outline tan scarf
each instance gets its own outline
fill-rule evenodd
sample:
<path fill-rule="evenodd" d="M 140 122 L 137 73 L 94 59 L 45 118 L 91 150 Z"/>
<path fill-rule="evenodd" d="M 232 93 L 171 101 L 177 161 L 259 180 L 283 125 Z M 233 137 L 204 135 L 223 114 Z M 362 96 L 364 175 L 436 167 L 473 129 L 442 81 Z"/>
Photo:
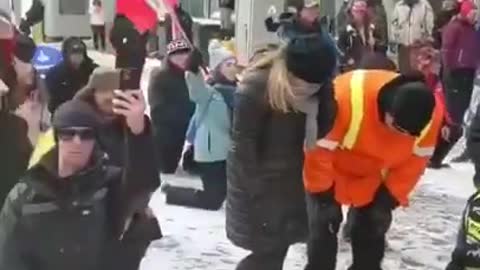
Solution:
<path fill-rule="evenodd" d="M 321 84 L 310 83 L 301 86 L 297 86 L 293 85 L 292 90 L 295 98 L 292 105 L 295 110 L 302 112 L 306 114 L 305 133 L 305 145 L 308 149 L 312 149 L 315 145 L 317 138 L 318 131 L 317 122 L 317 117 L 319 109 L 319 100 L 316 94 L 321 88 Z"/>

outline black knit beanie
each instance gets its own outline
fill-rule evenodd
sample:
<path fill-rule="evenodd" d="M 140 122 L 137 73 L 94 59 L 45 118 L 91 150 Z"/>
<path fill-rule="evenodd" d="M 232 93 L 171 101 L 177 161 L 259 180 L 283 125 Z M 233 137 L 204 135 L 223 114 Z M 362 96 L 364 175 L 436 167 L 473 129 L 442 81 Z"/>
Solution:
<path fill-rule="evenodd" d="M 286 60 L 287 68 L 293 75 L 310 83 L 323 83 L 333 77 L 336 68 L 337 60 L 337 53 L 336 48 L 331 37 L 324 33 L 315 33 L 311 34 L 299 35 L 292 38 L 288 43 L 286 50 Z"/>
<path fill-rule="evenodd" d="M 52 121 L 52 125 L 55 130 L 72 127 L 84 127 L 88 128 L 97 129 L 100 125 L 100 120 L 98 115 L 91 105 L 81 100 L 76 99 L 65 102 L 61 105 L 57 109 L 54 113 Z"/>
<path fill-rule="evenodd" d="M 407 130 L 411 135 L 419 136 L 424 128 L 426 127 L 431 120 L 435 105 L 435 98 L 433 92 L 428 88 L 426 84 L 420 81 L 410 81 L 398 86 L 396 90 L 392 105 L 389 111 L 393 116 L 395 124 L 401 128 Z"/>

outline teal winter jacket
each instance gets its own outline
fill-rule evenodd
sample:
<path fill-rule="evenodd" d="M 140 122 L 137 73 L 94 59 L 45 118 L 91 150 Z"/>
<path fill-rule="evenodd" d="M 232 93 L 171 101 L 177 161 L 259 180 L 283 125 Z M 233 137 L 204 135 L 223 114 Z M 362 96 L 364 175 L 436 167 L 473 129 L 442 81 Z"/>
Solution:
<path fill-rule="evenodd" d="M 231 143 L 230 135 L 231 121 L 231 112 L 221 93 L 216 90 L 220 87 L 230 87 L 231 91 L 235 91 L 235 87 L 219 85 L 212 86 L 206 83 L 201 73 L 195 74 L 191 72 L 186 72 L 186 82 L 188 87 L 190 98 L 196 105 L 194 116 L 197 128 L 195 137 L 193 142 L 195 151 L 194 156 L 195 161 L 200 162 L 213 162 L 226 160 L 228 151 Z"/>

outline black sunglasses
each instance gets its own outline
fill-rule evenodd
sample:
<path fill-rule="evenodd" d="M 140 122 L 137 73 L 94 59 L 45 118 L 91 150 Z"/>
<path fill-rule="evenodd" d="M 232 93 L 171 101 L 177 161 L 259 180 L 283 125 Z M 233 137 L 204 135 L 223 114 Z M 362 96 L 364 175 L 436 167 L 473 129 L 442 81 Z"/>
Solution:
<path fill-rule="evenodd" d="M 95 138 L 95 131 L 92 129 L 88 128 L 82 129 L 64 128 L 62 129 L 57 129 L 56 133 L 59 139 L 65 141 L 72 141 L 76 135 L 79 139 L 83 141 L 92 140 Z"/>

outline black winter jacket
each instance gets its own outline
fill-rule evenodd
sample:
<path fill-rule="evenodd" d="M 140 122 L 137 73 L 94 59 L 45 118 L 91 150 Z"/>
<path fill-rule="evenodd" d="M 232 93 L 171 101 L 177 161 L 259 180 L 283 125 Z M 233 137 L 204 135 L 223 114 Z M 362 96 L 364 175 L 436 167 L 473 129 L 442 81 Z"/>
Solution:
<path fill-rule="evenodd" d="M 447 265 L 446 270 L 457 270 L 478 269 L 480 266 L 480 241 L 478 233 L 478 224 L 480 221 L 480 214 L 478 210 L 480 206 L 480 194 L 477 190 L 468 200 L 461 221 L 460 228 L 458 232 L 456 245 L 452 255 L 450 263 Z"/>
<path fill-rule="evenodd" d="M 227 160 L 227 176 L 228 180 L 226 214 L 226 223 L 227 237 L 236 245 L 245 249 L 257 251 L 270 250 L 274 247 L 282 247 L 305 240 L 307 236 L 307 219 L 302 174 L 304 153 L 305 115 L 301 113 L 284 113 L 273 111 L 266 101 L 266 93 L 268 73 L 268 69 L 253 71 L 244 78 L 235 97 L 235 101 L 232 134 L 232 147 Z"/>
<path fill-rule="evenodd" d="M 58 179 L 55 171 L 56 153 L 52 152 L 42 160 L 42 163 L 28 171 L 26 175 L 14 188 L 10 193 L 2 209 L 0 216 L 0 269 L 26 270 L 41 269 L 57 270 L 66 269 L 86 269 L 97 270 L 104 263 L 100 261 L 108 245 L 112 244 L 115 238 L 109 219 L 110 210 L 108 205 L 115 186 L 120 184 L 121 170 L 105 167 L 102 163 L 98 163 L 78 174 L 67 179 Z"/>
<path fill-rule="evenodd" d="M 340 60 L 341 67 L 343 72 L 349 71 L 358 67 L 363 56 L 369 52 L 373 51 L 374 47 L 370 43 L 369 41 L 372 37 L 375 41 L 375 26 L 371 24 L 368 28 L 364 29 L 365 41 L 361 38 L 360 31 L 350 24 L 348 24 L 339 34 L 338 47 L 342 53 L 342 56 Z M 353 64 L 348 62 L 353 59 Z"/>
<path fill-rule="evenodd" d="M 155 163 L 155 155 L 153 145 L 152 130 L 149 118 L 145 116 L 145 132 L 141 135 L 135 135 L 122 126 L 121 121 L 112 122 L 100 129 L 98 138 L 101 149 L 107 153 L 109 158 L 108 164 L 126 169 L 124 190 L 127 191 L 127 195 L 131 201 L 129 206 L 123 209 L 126 211 L 119 214 L 124 218 L 128 218 L 144 211 L 148 206 L 151 195 L 160 185 L 160 180 L 157 167 Z"/>
<path fill-rule="evenodd" d="M 162 117 L 162 119 L 153 119 L 154 123 L 161 122 L 188 122 L 194 110 L 194 103 L 190 100 L 188 90 L 185 79 L 185 72 L 175 67 L 171 63 L 170 64 L 167 57 L 166 63 L 159 69 L 153 71 L 150 79 L 150 83 L 148 91 L 148 100 L 152 114 L 157 114 L 157 111 Z"/>
<path fill-rule="evenodd" d="M 28 126 L 25 120 L 17 116 L 12 113 L 0 111 L 0 180 L 0 202 L 3 203 L 8 193 L 14 186 L 16 184 L 27 168 L 29 159 L 32 151 L 32 147 L 28 137 Z"/>
<path fill-rule="evenodd" d="M 184 72 L 170 64 L 167 57 L 166 64 L 161 68 L 153 71 L 151 77 L 148 92 L 148 99 L 150 106 L 157 156 L 162 172 L 168 173 L 172 173 L 176 170 L 182 151 L 189 122 L 194 112 L 195 104 L 190 100 L 187 86 L 185 81 Z"/>
<path fill-rule="evenodd" d="M 86 85 L 94 69 L 98 67 L 86 54 L 85 56 L 85 60 L 81 65 L 79 69 L 73 69 L 69 64 L 67 59 L 55 66 L 47 73 L 46 82 L 46 86 L 49 94 L 48 109 L 52 114 L 56 109 L 56 108 L 65 102 L 72 99 L 77 92 Z"/>
<path fill-rule="evenodd" d="M 126 169 L 124 177 L 126 184 L 124 188 L 135 203 L 130 203 L 129 207 L 122 208 L 126 211 L 118 214 L 124 219 L 132 217 L 144 211 L 148 206 L 151 195 L 160 185 L 160 180 L 156 163 L 152 133 L 152 126 L 149 118 L 145 115 L 145 129 L 143 133 L 139 135 L 135 135 L 125 126 L 123 119 L 119 118 L 110 121 L 106 121 L 98 131 L 98 141 L 101 151 L 105 152 L 109 157 L 107 164 Z M 84 93 L 84 95 L 75 97 L 84 100 L 96 108 L 94 97 L 93 97 L 95 89 L 88 89 L 89 92 Z M 123 228 L 117 228 L 119 231 Z"/>
<path fill-rule="evenodd" d="M 132 243 L 145 242 L 141 255 L 150 241 L 162 237 L 156 222 L 145 216 L 144 212 L 149 196 L 159 185 L 158 175 L 150 160 L 154 159 L 148 154 L 152 148 L 149 130 L 140 136 L 129 135 L 129 163 L 124 166 L 125 173 L 116 166 L 111 166 L 109 160 L 99 159 L 88 169 L 68 179 L 58 179 L 55 167 L 56 149 L 49 153 L 37 165 L 30 169 L 20 183 L 11 192 L 0 215 L 0 269 L 16 269 L 20 270 L 39 269 L 71 269 L 75 270 L 126 269 L 124 265 L 135 265 L 127 270 L 137 270 L 141 257 L 134 263 L 124 261 L 122 249 L 130 248 Z M 127 220 L 132 220 L 128 230 L 124 231 Z"/>

